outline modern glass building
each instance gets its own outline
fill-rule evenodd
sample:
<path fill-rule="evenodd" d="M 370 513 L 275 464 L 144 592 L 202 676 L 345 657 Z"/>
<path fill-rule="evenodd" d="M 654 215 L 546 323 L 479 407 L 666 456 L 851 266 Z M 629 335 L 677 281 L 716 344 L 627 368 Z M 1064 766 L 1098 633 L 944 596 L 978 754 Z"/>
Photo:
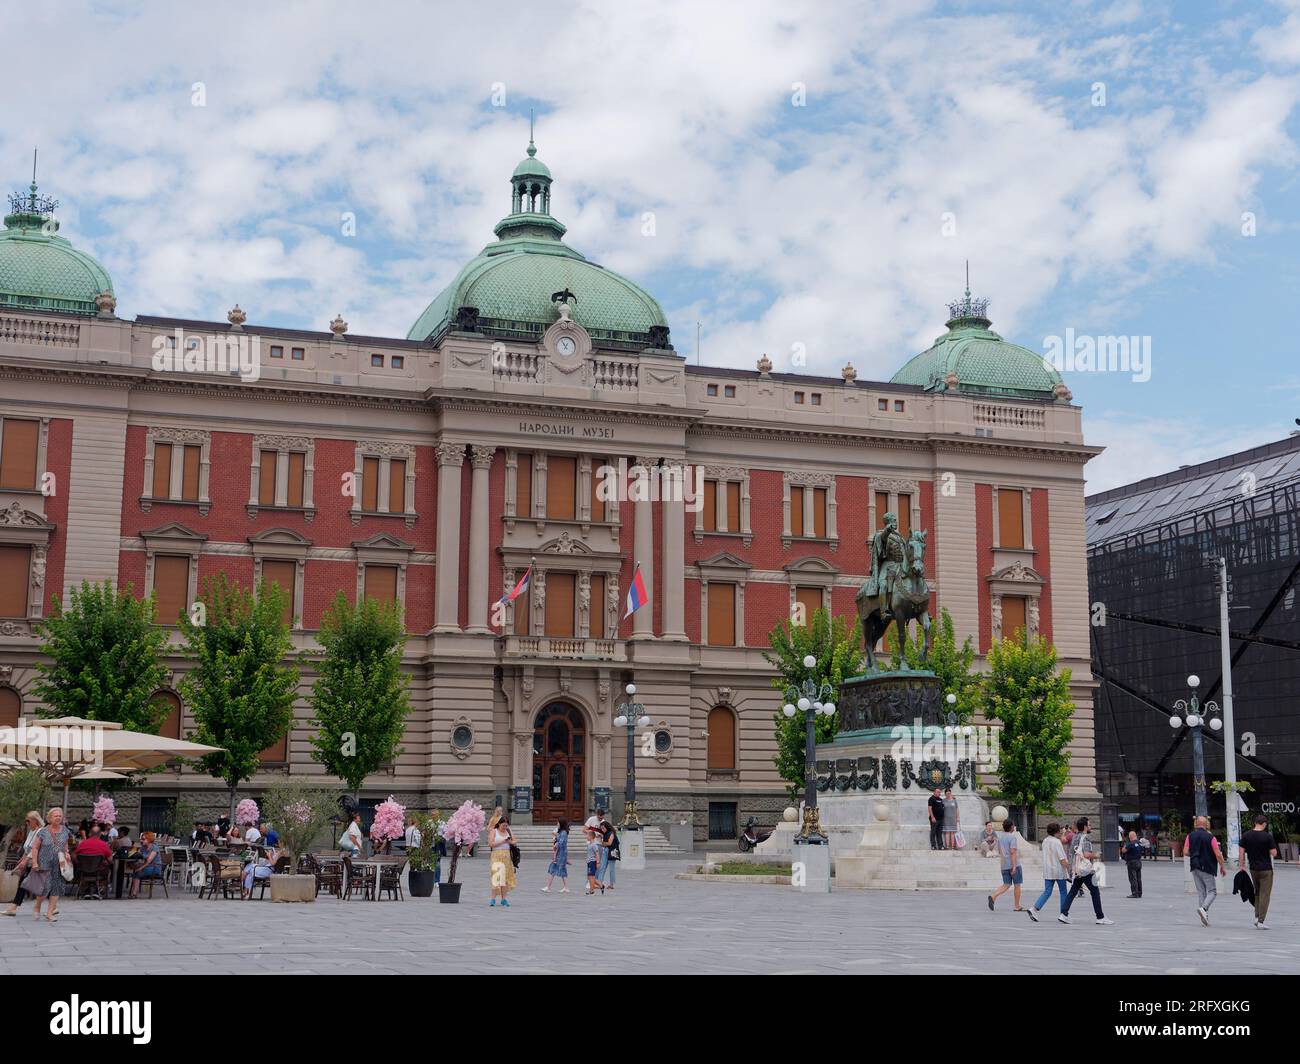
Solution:
<path fill-rule="evenodd" d="M 1238 778 L 1251 781 L 1256 791 L 1243 797 L 1252 810 L 1266 803 L 1300 803 L 1300 625 L 1296 588 L 1300 565 L 1300 433 L 1289 438 L 1088 497 L 1087 505 L 1092 671 L 1099 684 L 1096 700 L 1098 783 L 1106 803 L 1117 805 L 1121 822 L 1153 827 L 1167 810 L 1176 809 L 1188 825 L 1194 807 L 1192 745 L 1188 728 L 1170 726 L 1176 700 L 1188 697 L 1187 676 L 1200 677 L 1199 698 L 1223 702 L 1217 558 L 1226 557 L 1229 576 L 1231 661 Z M 1203 728 L 1207 783 L 1224 779 L 1223 732 Z M 1210 792 L 1210 811 L 1218 827 L 1223 821 L 1225 798 Z"/>

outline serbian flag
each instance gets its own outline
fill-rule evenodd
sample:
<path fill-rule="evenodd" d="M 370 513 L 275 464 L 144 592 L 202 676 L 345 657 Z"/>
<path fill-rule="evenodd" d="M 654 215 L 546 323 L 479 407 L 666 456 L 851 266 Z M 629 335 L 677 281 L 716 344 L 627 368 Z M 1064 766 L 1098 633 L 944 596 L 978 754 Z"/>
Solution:
<path fill-rule="evenodd" d="M 639 563 L 638 562 L 627 595 L 627 607 L 625 618 L 630 616 L 647 603 L 649 597 L 643 580 Z"/>
<path fill-rule="evenodd" d="M 504 604 L 512 602 L 527 590 L 529 585 L 532 565 L 531 564 L 515 586 L 508 594 L 502 597 L 499 603 Z"/>

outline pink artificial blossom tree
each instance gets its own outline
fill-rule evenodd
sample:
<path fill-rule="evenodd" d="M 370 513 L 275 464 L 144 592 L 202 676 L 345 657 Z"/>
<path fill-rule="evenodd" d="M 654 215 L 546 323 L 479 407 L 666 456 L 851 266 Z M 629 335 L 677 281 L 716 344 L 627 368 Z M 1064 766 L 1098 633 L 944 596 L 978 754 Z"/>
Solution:
<path fill-rule="evenodd" d="M 239 802 L 236 810 L 235 819 L 236 824 L 242 826 L 254 826 L 259 822 L 260 816 L 258 805 L 255 800 L 246 798 Z"/>
<path fill-rule="evenodd" d="M 485 826 L 486 818 L 483 808 L 467 799 L 447 820 L 442 831 L 444 839 L 452 844 L 453 848 L 448 880 L 448 885 L 455 882 L 458 857 L 463 847 L 469 846 L 477 841 Z"/>
<path fill-rule="evenodd" d="M 103 795 L 96 800 L 93 807 L 91 819 L 106 826 L 110 826 L 115 823 L 116 817 L 115 803 L 111 797 Z"/>
<path fill-rule="evenodd" d="M 370 833 L 372 840 L 387 847 L 397 838 L 403 835 L 405 824 L 405 808 L 391 796 L 376 807 Z"/>

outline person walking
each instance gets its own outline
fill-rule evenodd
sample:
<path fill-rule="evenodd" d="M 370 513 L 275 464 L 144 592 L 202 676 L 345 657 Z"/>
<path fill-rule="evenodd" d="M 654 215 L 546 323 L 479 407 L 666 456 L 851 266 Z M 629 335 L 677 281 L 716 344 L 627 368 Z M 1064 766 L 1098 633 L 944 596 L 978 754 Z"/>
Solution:
<path fill-rule="evenodd" d="M 1104 915 L 1099 890 L 1094 881 L 1094 862 L 1101 856 L 1094 851 L 1089 832 L 1090 824 L 1087 817 L 1079 817 L 1075 825 L 1074 848 L 1072 852 L 1072 870 L 1074 882 L 1058 917 L 1059 922 L 1070 924 L 1069 911 L 1074 901 L 1086 887 L 1090 894 L 1097 925 L 1107 925 L 1115 923 Z"/>
<path fill-rule="evenodd" d="M 1067 883 L 1070 873 L 1069 865 L 1064 848 L 1059 837 L 1060 823 L 1052 822 L 1047 825 L 1047 836 L 1044 840 L 1042 848 L 1044 875 L 1044 890 L 1027 912 L 1032 922 L 1038 923 L 1036 913 L 1040 911 L 1051 897 L 1054 889 L 1059 889 L 1060 909 L 1064 913 L 1067 895 Z"/>
<path fill-rule="evenodd" d="M 586 895 L 594 895 L 598 888 L 603 895 L 604 887 L 598 878 L 598 871 L 600 852 L 599 837 L 594 829 L 588 827 L 584 830 L 587 841 L 586 863 L 587 867 L 587 884 Z"/>
<path fill-rule="evenodd" d="M 956 836 L 960 829 L 960 814 L 958 804 L 953 794 L 953 790 L 950 786 L 944 791 L 943 798 L 944 815 L 943 828 L 944 847 L 952 849 L 957 849 Z"/>
<path fill-rule="evenodd" d="M 1142 862 L 1145 852 L 1136 831 L 1130 831 L 1121 851 L 1121 855 L 1126 865 L 1131 894 L 1127 898 L 1139 900 L 1142 896 Z"/>
<path fill-rule="evenodd" d="M 1254 817 L 1252 830 L 1245 832 L 1241 837 L 1239 847 L 1239 868 L 1245 870 L 1248 865 L 1255 892 L 1254 910 L 1255 914 L 1254 928 L 1267 931 L 1266 921 L 1273 880 L 1273 860 L 1278 854 L 1275 838 L 1267 829 L 1268 821 L 1266 815 L 1258 814 Z"/>
<path fill-rule="evenodd" d="M 1194 822 L 1194 828 L 1185 841 L 1185 852 L 1189 855 L 1191 872 L 1196 886 L 1198 899 L 1197 914 L 1203 926 L 1210 927 L 1209 910 L 1217 896 L 1216 875 L 1226 875 L 1226 866 L 1217 839 L 1209 831 L 1209 817 L 1197 816 Z"/>
<path fill-rule="evenodd" d="M 488 833 L 490 860 L 489 868 L 492 893 L 490 904 L 495 906 L 499 897 L 502 907 L 509 907 L 508 894 L 516 885 L 515 868 L 511 858 L 511 846 L 514 842 L 508 819 L 502 814 L 496 821 Z"/>
<path fill-rule="evenodd" d="M 935 851 L 944 849 L 943 841 L 944 806 L 941 789 L 936 786 L 928 801 L 928 813 L 930 829 L 930 848 Z"/>
<path fill-rule="evenodd" d="M 615 885 L 617 864 L 621 859 L 621 852 L 617 833 L 611 821 L 603 820 L 600 826 L 600 850 L 598 870 L 598 878 L 607 890 L 613 891 Z"/>
<path fill-rule="evenodd" d="M 567 881 L 569 821 L 560 818 L 553 842 L 553 857 L 548 869 L 548 881 L 542 892 L 549 893 L 555 879 L 559 878 L 562 884 L 560 893 L 568 893 Z"/>
<path fill-rule="evenodd" d="M 20 858 L 12 871 L 21 876 L 13 902 L 3 911 L 3 915 L 14 917 L 27 895 L 24 885 L 26 875 L 35 867 L 31 859 L 31 852 L 35 842 L 37 833 L 43 828 L 45 823 L 37 810 L 31 810 L 25 815 L 25 835 L 22 841 L 22 849 Z"/>
<path fill-rule="evenodd" d="M 55 922 L 58 917 L 58 900 L 63 895 L 66 884 L 60 870 L 60 858 L 72 861 L 69 849 L 71 833 L 64 823 L 63 809 L 56 807 L 47 812 L 46 825 L 37 832 L 31 853 L 31 864 L 33 871 L 29 872 L 24 884 L 27 891 L 34 899 L 34 919 L 40 920 L 42 901 L 48 899 L 46 922 Z"/>
<path fill-rule="evenodd" d="M 1001 859 L 1001 868 L 1002 884 L 987 899 L 989 910 L 994 912 L 996 899 L 1009 890 L 1014 890 L 1015 911 L 1021 911 L 1021 893 L 1023 878 L 1023 870 L 1019 858 L 1018 838 L 1013 821 L 1009 818 L 1003 821 L 1003 831 L 998 838 L 998 846 Z"/>

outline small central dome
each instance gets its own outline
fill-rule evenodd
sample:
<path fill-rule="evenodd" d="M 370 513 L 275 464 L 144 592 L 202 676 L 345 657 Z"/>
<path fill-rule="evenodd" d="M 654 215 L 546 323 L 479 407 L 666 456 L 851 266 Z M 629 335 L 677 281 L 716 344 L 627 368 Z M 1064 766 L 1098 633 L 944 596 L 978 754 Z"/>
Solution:
<path fill-rule="evenodd" d="M 566 228 L 550 214 L 552 174 L 538 157 L 531 136 L 526 155 L 511 175 L 512 200 L 510 213 L 495 226 L 496 241 L 487 245 L 430 304 L 408 333 L 408 340 L 434 340 L 443 334 L 465 310 L 477 329 L 494 335 L 536 340 L 558 318 L 554 297 L 566 292 L 573 320 L 582 325 L 595 339 L 635 347 L 666 346 L 667 321 L 658 303 L 649 293 L 631 281 L 590 261 L 562 241 Z"/>
<path fill-rule="evenodd" d="M 996 395 L 1021 398 L 1054 399 L 1069 396 L 1060 375 L 1040 354 L 1005 340 L 992 329 L 987 314 L 988 300 L 972 299 L 968 288 L 964 298 L 949 304 L 948 332 L 936 339 L 931 347 L 906 363 L 892 378 L 892 383 L 920 386 L 930 391 Z"/>
<path fill-rule="evenodd" d="M 57 201 L 38 195 L 34 180 L 27 194 L 10 195 L 11 212 L 4 218 L 4 228 L 0 233 L 0 306 L 93 315 L 98 312 L 96 300 L 102 293 L 112 293 L 112 282 L 107 272 L 94 258 L 78 250 L 65 238 L 57 235 L 59 226 L 52 216 Z"/>

